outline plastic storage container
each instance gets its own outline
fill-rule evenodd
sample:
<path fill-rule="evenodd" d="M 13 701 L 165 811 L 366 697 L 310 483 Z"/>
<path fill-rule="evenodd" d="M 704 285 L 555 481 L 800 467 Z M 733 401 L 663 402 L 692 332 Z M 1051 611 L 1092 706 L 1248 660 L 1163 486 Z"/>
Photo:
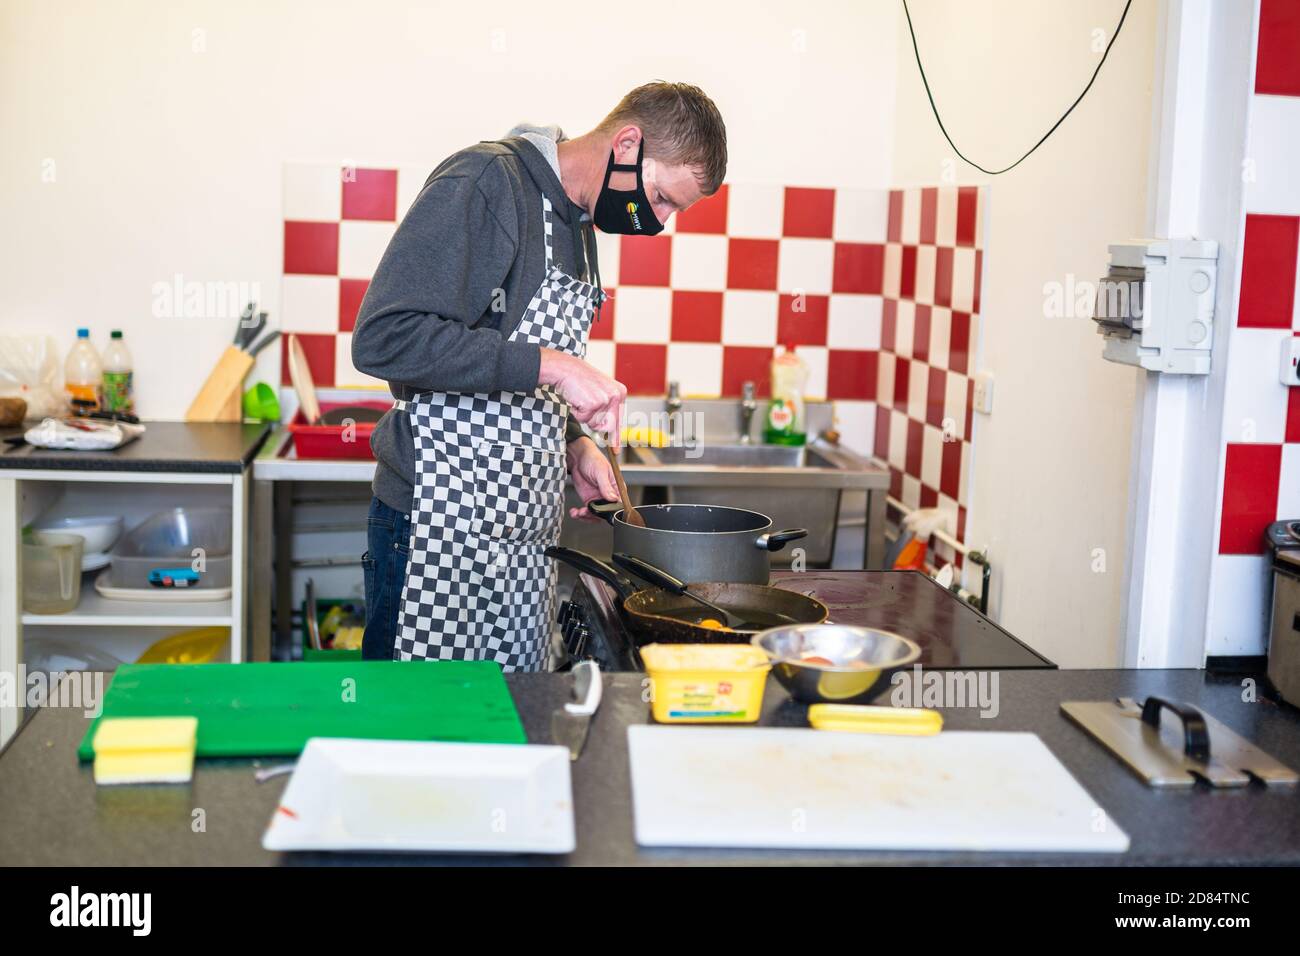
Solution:
<path fill-rule="evenodd" d="M 759 718 L 768 674 L 771 669 L 767 654 L 758 648 L 747 644 L 651 644 L 640 649 L 641 657 L 652 684 L 652 712 L 656 722 L 753 723 Z"/>
<path fill-rule="evenodd" d="M 307 662 L 345 662 L 362 660 L 362 649 L 341 649 L 325 648 L 317 649 L 312 646 L 307 623 L 311 608 L 310 602 L 304 598 L 302 605 L 302 614 L 303 622 L 301 630 L 302 648 L 302 661 Z M 318 627 L 323 626 L 331 611 L 336 607 L 344 609 L 345 613 L 364 617 L 364 603 L 356 598 L 333 599 L 325 598 L 316 598 L 315 606 Z"/>
<path fill-rule="evenodd" d="M 308 424 L 300 409 L 287 427 L 293 438 L 296 456 L 301 459 L 350 459 L 373 460 L 370 439 L 377 422 L 357 422 L 350 426 L 327 424 Z M 322 416 L 341 408 L 366 408 L 384 412 L 392 407 L 392 402 L 357 402 L 353 403 L 321 403 Z"/>
<path fill-rule="evenodd" d="M 23 607 L 25 611 L 37 614 L 62 614 L 73 610 L 79 605 L 84 539 L 79 535 L 48 532 L 34 532 L 23 539 Z"/>
<path fill-rule="evenodd" d="M 24 649 L 25 661 L 29 671 L 55 675 L 72 671 L 112 671 L 125 662 L 91 644 L 69 639 L 41 635 L 31 637 L 24 635 Z"/>
<path fill-rule="evenodd" d="M 165 572 L 175 570 L 197 572 L 198 579 L 189 587 L 207 589 L 228 588 L 231 583 L 231 513 L 229 509 L 198 507 L 173 509 L 155 514 L 121 537 L 112 553 L 112 587 L 126 589 L 151 588 L 150 574 L 154 571 Z"/>
<path fill-rule="evenodd" d="M 180 632 L 164 638 L 154 643 L 137 659 L 136 663 L 197 664 L 215 662 L 230 645 L 229 627 L 204 627 Z"/>

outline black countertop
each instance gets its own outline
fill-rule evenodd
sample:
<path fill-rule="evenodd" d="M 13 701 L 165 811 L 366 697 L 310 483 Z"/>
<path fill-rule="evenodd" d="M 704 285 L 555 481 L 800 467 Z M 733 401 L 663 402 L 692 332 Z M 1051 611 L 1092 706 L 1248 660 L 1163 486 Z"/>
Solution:
<path fill-rule="evenodd" d="M 803 572 L 773 571 L 771 578 L 772 585 L 812 596 L 827 606 L 831 622 L 871 627 L 903 634 L 918 643 L 922 651 L 919 663 L 930 669 L 988 669 L 1051 668 L 1057 666 L 923 573 L 915 571 L 842 571 L 816 570 Z"/>
<path fill-rule="evenodd" d="M 271 430 L 268 424 L 164 422 L 147 421 L 145 435 L 113 451 L 96 452 L 42 449 L 27 445 L 0 444 L 0 468 L 23 469 L 145 472 L 239 473 L 248 465 Z M 0 429 L 0 441 L 22 434 L 32 422 L 24 426 Z"/>
<path fill-rule="evenodd" d="M 998 716 L 984 720 L 972 709 L 944 711 L 947 729 L 1034 731 L 1133 840 L 1129 852 L 1119 855 L 824 851 L 644 850 L 634 844 L 626 726 L 649 721 L 638 674 L 605 675 L 605 698 L 592 726 L 586 750 L 572 768 L 578 849 L 566 858 L 270 853 L 261 849 L 260 838 L 287 782 L 284 776 L 260 785 L 253 780 L 253 761 L 201 760 L 191 786 L 95 787 L 89 766 L 79 766 L 74 753 L 87 724 L 80 710 L 38 710 L 0 756 L 0 864 L 118 865 L 523 863 L 532 865 L 849 864 L 938 864 L 1187 865 L 1300 864 L 1300 787 L 1212 790 L 1202 785 L 1183 791 L 1152 790 L 1059 713 L 1060 702 L 1158 694 L 1193 702 L 1291 767 L 1300 767 L 1300 710 L 1266 701 L 1243 703 L 1243 678 L 1186 670 L 1065 671 L 1046 669 L 1001 671 Z M 511 675 L 507 677 L 531 742 L 549 743 L 549 714 L 567 699 L 570 681 L 564 675 Z M 763 725 L 804 726 L 805 714 L 773 681 L 767 692 Z M 203 809 L 204 830 L 193 832 L 197 809 Z"/>

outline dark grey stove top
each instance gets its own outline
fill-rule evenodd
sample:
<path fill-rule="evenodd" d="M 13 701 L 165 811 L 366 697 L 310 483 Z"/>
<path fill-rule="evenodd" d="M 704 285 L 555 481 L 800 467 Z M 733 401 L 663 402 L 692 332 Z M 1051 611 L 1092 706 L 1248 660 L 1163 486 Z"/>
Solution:
<path fill-rule="evenodd" d="M 1042 669 L 1056 666 L 922 573 L 907 571 L 778 571 L 772 575 L 772 585 L 812 596 L 828 606 L 832 622 L 877 627 L 915 640 L 922 648 L 921 666 L 937 669 Z M 569 630 L 586 627 L 585 650 L 607 670 L 641 670 L 636 637 L 618 610 L 613 591 L 604 583 L 583 574 L 575 587 L 567 614 Z"/>

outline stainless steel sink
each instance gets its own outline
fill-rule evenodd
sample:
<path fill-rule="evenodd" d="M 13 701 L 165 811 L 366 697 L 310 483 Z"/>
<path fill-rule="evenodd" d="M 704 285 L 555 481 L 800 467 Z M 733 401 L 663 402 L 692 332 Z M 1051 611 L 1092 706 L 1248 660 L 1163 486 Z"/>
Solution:
<path fill-rule="evenodd" d="M 693 430 L 681 440 L 663 448 L 627 447 L 622 454 L 623 470 L 634 504 L 691 503 L 740 507 L 770 515 L 778 529 L 803 527 L 810 536 L 775 556 L 784 565 L 800 552 L 809 567 L 831 567 L 840 525 L 861 529 L 865 520 L 863 560 L 867 567 L 880 567 L 884 554 L 883 518 L 890 473 L 843 446 L 816 439 L 801 447 L 762 444 L 757 428 L 762 419 L 761 409 L 748 443 L 739 441 L 739 402 L 723 400 L 687 400 L 680 411 Z M 608 528 L 566 521 L 563 543 L 598 553 L 608 553 Z M 809 435 L 817 436 L 833 425 L 833 410 L 828 403 L 808 403 Z M 853 495 L 854 506 L 845 507 L 845 493 Z M 578 505 L 570 490 L 570 506 Z"/>
<path fill-rule="evenodd" d="M 655 449 L 642 447 L 629 448 L 625 459 L 629 465 L 654 465 L 765 468 L 833 468 L 833 464 L 815 451 L 803 446 L 797 447 L 754 444 L 706 444 L 694 447 L 680 446 Z"/>

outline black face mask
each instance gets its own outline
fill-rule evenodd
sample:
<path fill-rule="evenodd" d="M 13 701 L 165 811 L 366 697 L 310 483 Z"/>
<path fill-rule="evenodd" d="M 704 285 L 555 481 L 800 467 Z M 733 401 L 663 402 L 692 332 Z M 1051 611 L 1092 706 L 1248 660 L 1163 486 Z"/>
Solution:
<path fill-rule="evenodd" d="M 637 161 L 635 165 L 615 164 L 615 154 L 611 151 L 604 183 L 595 205 L 593 220 L 596 227 L 606 233 L 654 236 L 662 231 L 664 225 L 658 221 L 644 190 L 642 178 L 642 160 L 644 145 L 643 139 L 639 146 Z M 635 172 L 636 184 L 634 190 L 617 190 L 609 188 L 610 178 L 614 171 Z"/>

